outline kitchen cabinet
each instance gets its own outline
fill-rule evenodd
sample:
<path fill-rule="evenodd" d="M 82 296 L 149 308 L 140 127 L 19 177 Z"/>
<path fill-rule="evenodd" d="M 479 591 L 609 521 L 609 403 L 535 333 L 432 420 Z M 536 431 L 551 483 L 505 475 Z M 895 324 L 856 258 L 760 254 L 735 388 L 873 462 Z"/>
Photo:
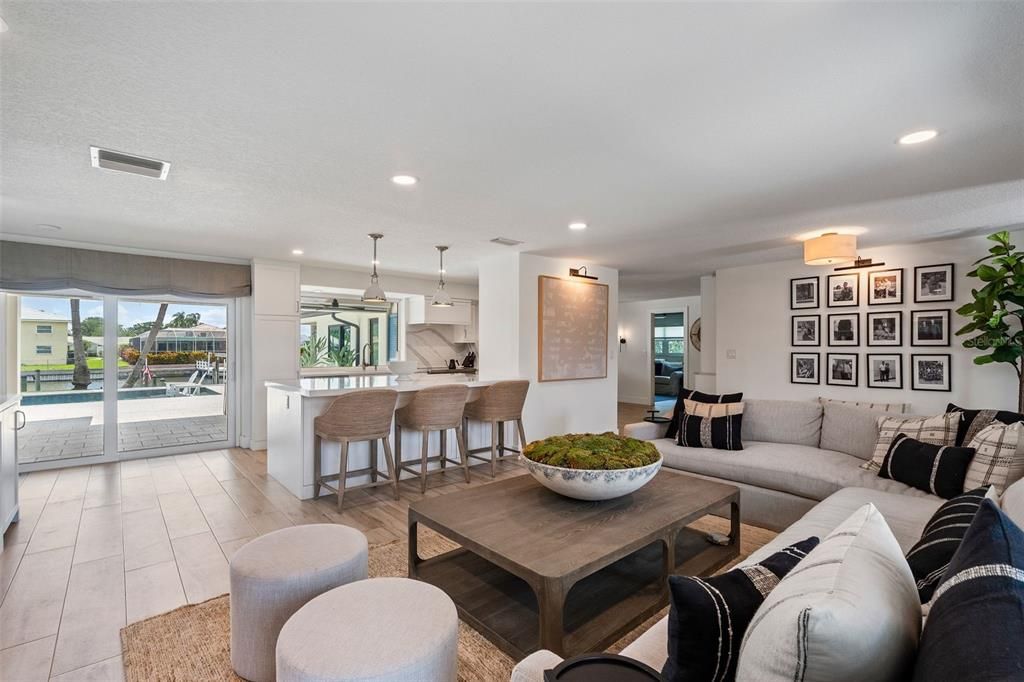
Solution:
<path fill-rule="evenodd" d="M 18 408 L 20 403 L 19 398 L 15 397 L 0 403 L 0 552 L 3 552 L 3 535 L 11 524 L 17 521 L 19 512 L 18 489 L 16 430 L 23 415 Z"/>
<path fill-rule="evenodd" d="M 451 307 L 435 307 L 431 305 L 433 297 L 427 296 L 416 296 L 408 299 L 408 324 L 438 324 L 468 326 L 472 324 L 472 301 L 464 299 L 454 299 Z"/>
<path fill-rule="evenodd" d="M 477 343 L 478 339 L 478 305 L 473 301 L 470 306 L 470 323 L 465 325 L 456 326 L 454 329 L 453 340 L 456 343 Z"/>
<path fill-rule="evenodd" d="M 255 315 L 288 316 L 298 316 L 300 312 L 300 272 L 298 266 L 290 264 L 272 264 L 257 261 L 253 264 L 252 271 L 254 310 Z"/>

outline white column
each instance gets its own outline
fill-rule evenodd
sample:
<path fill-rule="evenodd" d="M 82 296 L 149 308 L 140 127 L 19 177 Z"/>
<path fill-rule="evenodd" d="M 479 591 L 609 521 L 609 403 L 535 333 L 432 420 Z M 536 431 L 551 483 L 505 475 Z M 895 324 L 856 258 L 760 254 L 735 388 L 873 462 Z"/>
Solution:
<path fill-rule="evenodd" d="M 716 360 L 717 356 L 716 311 L 716 280 L 714 275 L 706 275 L 701 277 L 700 283 L 701 299 L 701 338 L 700 369 L 695 376 L 695 388 L 701 392 L 716 393 Z"/>

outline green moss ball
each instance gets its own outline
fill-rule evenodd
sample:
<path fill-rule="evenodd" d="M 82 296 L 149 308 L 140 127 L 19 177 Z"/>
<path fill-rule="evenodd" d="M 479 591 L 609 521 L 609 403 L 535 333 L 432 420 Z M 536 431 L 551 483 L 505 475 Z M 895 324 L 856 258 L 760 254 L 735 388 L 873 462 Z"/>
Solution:
<path fill-rule="evenodd" d="M 659 460 L 660 455 L 653 443 L 632 438 L 623 437 L 612 432 L 599 434 L 570 434 L 551 437 L 530 443 L 524 449 L 524 456 L 533 461 L 548 465 L 572 469 L 605 470 L 614 470 L 640 467 L 652 464 Z"/>

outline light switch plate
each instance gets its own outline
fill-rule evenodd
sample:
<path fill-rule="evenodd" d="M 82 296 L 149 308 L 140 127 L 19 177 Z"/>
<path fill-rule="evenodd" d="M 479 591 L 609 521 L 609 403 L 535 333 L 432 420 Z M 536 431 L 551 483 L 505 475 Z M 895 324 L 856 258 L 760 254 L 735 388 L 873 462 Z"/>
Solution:
<path fill-rule="evenodd" d="M 736 359 L 737 357 L 737 353 L 735 349 L 727 349 L 726 354 L 727 359 Z"/>

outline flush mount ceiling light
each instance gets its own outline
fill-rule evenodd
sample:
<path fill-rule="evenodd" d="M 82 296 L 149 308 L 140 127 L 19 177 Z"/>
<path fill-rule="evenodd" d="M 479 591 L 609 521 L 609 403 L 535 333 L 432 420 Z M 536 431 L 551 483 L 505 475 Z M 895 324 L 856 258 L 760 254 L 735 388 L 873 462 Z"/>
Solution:
<path fill-rule="evenodd" d="M 373 302 L 377 303 L 386 302 L 386 295 L 383 289 L 380 285 L 377 270 L 378 257 L 377 256 L 377 241 L 384 236 L 380 233 L 371 233 L 367 236 L 373 240 L 373 248 L 372 271 L 370 280 L 370 284 L 363 293 L 362 298 L 362 302 Z"/>
<path fill-rule="evenodd" d="M 435 247 L 439 253 L 439 282 L 438 287 L 434 294 L 432 302 L 432 307 L 452 307 L 453 302 L 445 287 L 446 285 L 444 277 L 445 272 L 444 263 L 444 253 L 450 247 L 439 245 Z"/>
<path fill-rule="evenodd" d="M 836 265 L 854 262 L 857 258 L 857 235 L 829 232 L 804 241 L 804 262 L 808 265 Z"/>
<path fill-rule="evenodd" d="M 304 250 L 296 248 L 291 251 L 292 255 L 300 256 L 304 254 Z"/>
<path fill-rule="evenodd" d="M 923 129 L 906 134 L 902 136 L 897 140 L 900 145 L 913 145 L 929 141 L 933 139 L 938 135 L 938 131 L 933 129 Z"/>
<path fill-rule="evenodd" d="M 587 223 L 579 221 L 571 222 L 568 226 L 570 230 L 579 231 L 587 229 Z"/>
<path fill-rule="evenodd" d="M 416 185 L 418 182 L 418 178 L 411 175 L 400 174 L 391 177 L 391 182 L 397 185 L 407 187 Z"/>
<path fill-rule="evenodd" d="M 96 168 L 111 171 L 128 173 L 161 180 L 166 179 L 170 166 L 169 162 L 90 146 L 91 165 Z"/>

